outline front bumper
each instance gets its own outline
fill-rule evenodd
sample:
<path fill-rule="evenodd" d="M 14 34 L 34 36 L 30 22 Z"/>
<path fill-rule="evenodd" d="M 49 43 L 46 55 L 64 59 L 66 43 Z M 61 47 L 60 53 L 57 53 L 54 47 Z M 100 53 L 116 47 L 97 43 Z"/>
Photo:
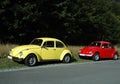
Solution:
<path fill-rule="evenodd" d="M 90 54 L 79 54 L 79 56 L 84 57 L 92 57 L 94 55 Z"/>
<path fill-rule="evenodd" d="M 23 58 L 19 58 L 10 56 L 8 56 L 8 59 L 10 59 L 14 61 L 21 62 L 23 61 Z"/>

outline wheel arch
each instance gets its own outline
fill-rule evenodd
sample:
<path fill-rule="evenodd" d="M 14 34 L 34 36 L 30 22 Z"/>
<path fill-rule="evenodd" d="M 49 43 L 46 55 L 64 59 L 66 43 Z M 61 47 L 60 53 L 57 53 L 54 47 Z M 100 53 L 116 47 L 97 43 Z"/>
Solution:
<path fill-rule="evenodd" d="M 112 56 L 113 58 L 114 54 L 117 54 L 119 57 L 119 53 L 116 51 L 114 52 L 113 52 Z"/>
<path fill-rule="evenodd" d="M 60 57 L 60 61 L 62 61 L 66 55 L 70 55 L 70 57 L 72 57 L 72 53 L 68 50 L 64 50 L 66 51 L 63 51 Z"/>
<path fill-rule="evenodd" d="M 40 62 L 41 60 L 40 56 L 36 53 L 34 52 L 29 52 L 31 53 L 27 53 L 25 58 L 23 59 L 26 59 L 29 55 L 33 54 L 37 59 L 37 62 Z"/>
<path fill-rule="evenodd" d="M 95 51 L 93 55 L 94 57 L 95 54 L 99 54 L 100 57 L 100 52 L 99 51 Z"/>
<path fill-rule="evenodd" d="M 114 59 L 114 55 L 117 54 L 119 60 L 119 54 L 116 50 L 112 55 L 113 60 Z"/>

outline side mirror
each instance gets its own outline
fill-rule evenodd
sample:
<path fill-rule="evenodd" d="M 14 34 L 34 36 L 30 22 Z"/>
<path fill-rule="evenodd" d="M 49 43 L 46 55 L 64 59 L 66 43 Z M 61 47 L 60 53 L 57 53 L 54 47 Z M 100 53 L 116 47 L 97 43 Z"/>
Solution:
<path fill-rule="evenodd" d="M 47 49 L 47 47 L 45 46 L 43 46 L 41 47 Z"/>

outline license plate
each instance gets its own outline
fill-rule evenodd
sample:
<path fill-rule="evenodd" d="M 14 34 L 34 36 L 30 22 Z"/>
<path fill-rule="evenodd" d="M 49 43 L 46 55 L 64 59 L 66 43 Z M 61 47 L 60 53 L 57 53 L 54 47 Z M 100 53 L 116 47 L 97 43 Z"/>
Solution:
<path fill-rule="evenodd" d="M 7 57 L 10 59 L 12 59 L 12 57 L 10 56 Z"/>

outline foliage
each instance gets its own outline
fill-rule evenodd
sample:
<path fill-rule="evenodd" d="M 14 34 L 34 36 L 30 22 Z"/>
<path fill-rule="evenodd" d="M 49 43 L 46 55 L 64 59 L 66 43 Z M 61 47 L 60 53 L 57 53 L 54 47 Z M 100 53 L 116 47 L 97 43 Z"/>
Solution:
<path fill-rule="evenodd" d="M 0 19 L 1 17 L 0 24 L 1 25 L 0 38 L 1 42 L 27 43 L 31 41 L 33 38 L 38 37 L 53 37 L 58 38 L 64 41 L 69 44 L 86 44 L 94 40 L 106 40 L 111 41 L 116 43 L 120 42 L 119 36 L 120 38 L 120 11 L 119 13 L 120 6 L 115 4 L 119 4 L 119 2 L 116 2 L 112 0 L 33 0 L 3 0 L 1 1 L 0 2 Z"/>

